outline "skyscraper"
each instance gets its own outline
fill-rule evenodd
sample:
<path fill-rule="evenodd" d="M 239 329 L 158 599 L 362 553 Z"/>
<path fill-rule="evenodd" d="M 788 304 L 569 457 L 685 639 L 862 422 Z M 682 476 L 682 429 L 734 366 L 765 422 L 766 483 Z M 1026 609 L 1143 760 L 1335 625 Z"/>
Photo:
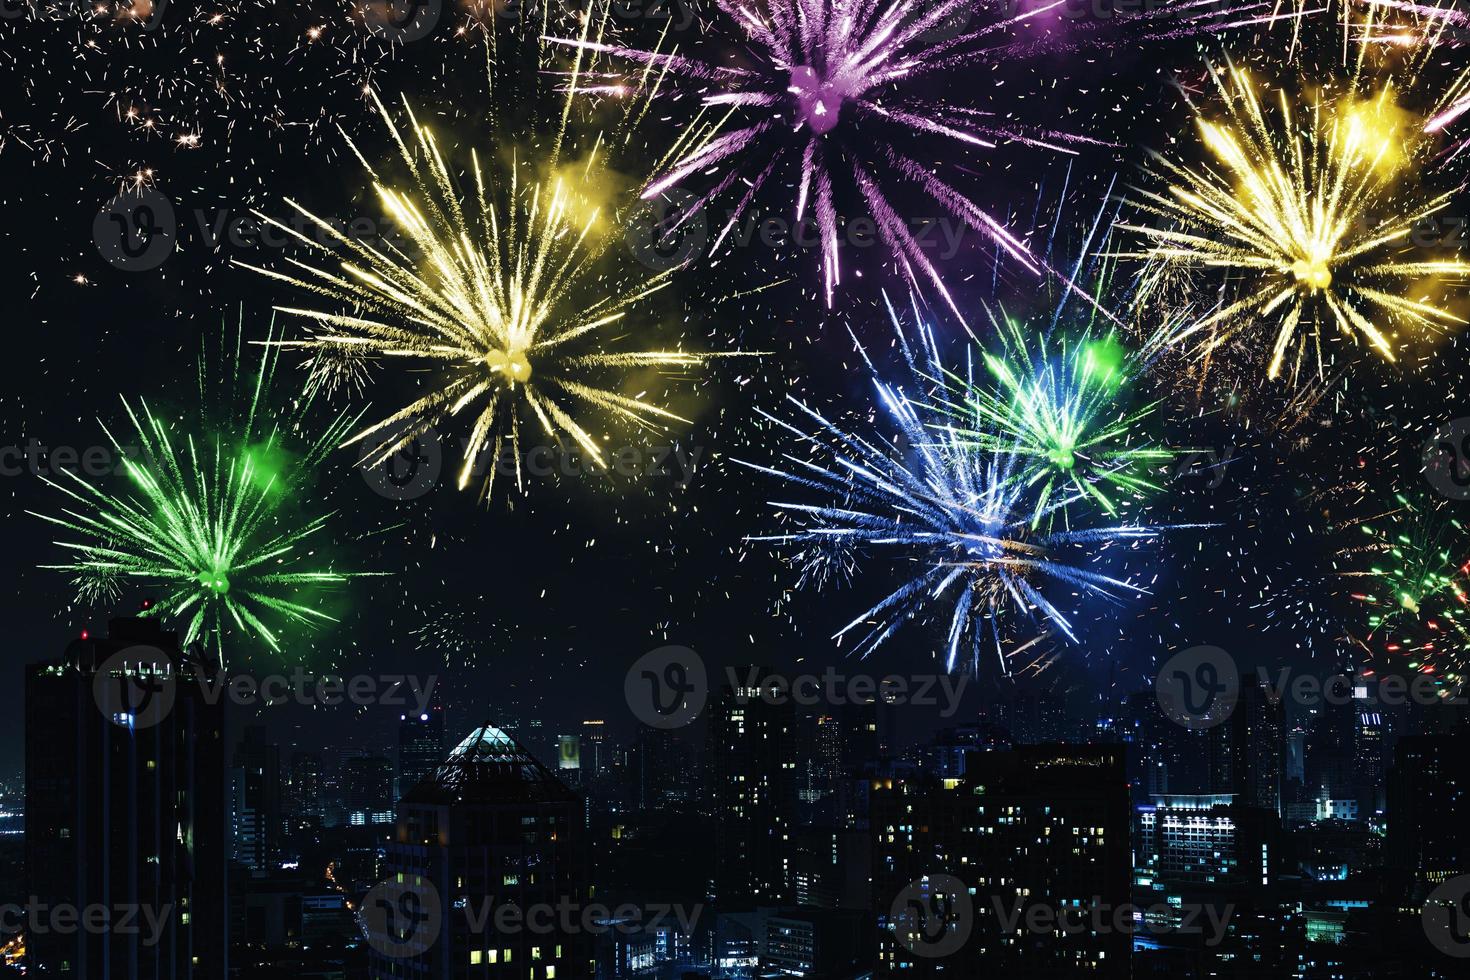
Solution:
<path fill-rule="evenodd" d="M 27 930 L 27 961 L 35 971 L 93 980 L 225 979 L 228 971 L 226 788 L 222 706 L 208 703 L 195 677 L 215 669 L 194 653 L 181 652 L 176 634 L 162 631 L 154 619 L 113 619 L 106 638 L 83 638 L 70 644 L 61 660 L 26 667 L 26 873 L 28 894 L 44 907 L 135 909 L 139 933 L 118 929 Z M 143 920 L 156 917 L 157 930 Z"/>
<path fill-rule="evenodd" d="M 1218 764 L 1212 780 L 1214 792 L 1233 794 L 1235 803 L 1267 809 L 1280 816 L 1285 775 L 1287 733 L 1284 703 L 1278 698 L 1273 698 L 1268 688 L 1258 680 L 1248 679 L 1242 683 L 1236 705 L 1227 723 L 1210 730 L 1221 750 L 1213 756 Z"/>
<path fill-rule="evenodd" d="M 389 949 L 370 932 L 370 973 L 373 978 L 485 976 L 568 980 L 592 976 L 592 957 L 585 931 L 566 928 L 559 907 L 580 909 L 588 902 L 579 800 L 518 742 L 488 723 L 472 731 L 425 780 L 418 783 L 398 804 L 395 840 L 389 847 L 386 871 L 388 884 L 416 889 L 440 910 L 423 942 L 408 950 Z M 519 927 L 497 926 L 496 912 L 511 906 L 520 911 Z"/>
<path fill-rule="evenodd" d="M 323 815 L 323 768 L 321 755 L 314 752 L 296 751 L 291 754 L 289 779 L 287 789 L 288 815 L 292 820 L 319 822 Z"/>
<path fill-rule="evenodd" d="M 1089 909 L 1100 908 L 1106 921 L 1129 900 L 1128 832 L 1129 796 L 1121 747 L 1051 745 L 972 753 L 964 777 L 941 779 L 926 776 L 879 779 L 872 793 L 873 907 L 878 918 L 878 961 L 882 975 L 972 977 L 1007 974 L 1032 978 L 1127 977 L 1131 937 L 1120 930 L 1091 928 Z M 968 940 L 947 956 L 931 957 L 914 951 L 918 941 L 891 913 L 904 896 L 941 876 L 958 879 L 973 897 Z M 1083 927 L 1042 931 L 1006 926 L 1006 916 L 1019 913 L 1022 922 L 1036 908 L 1077 917 Z"/>
<path fill-rule="evenodd" d="M 429 776 L 443 759 L 448 749 L 445 732 L 445 716 L 443 708 L 436 700 L 421 713 L 401 715 L 398 736 L 398 765 L 396 799 L 401 799 L 420 781 Z"/>
<path fill-rule="evenodd" d="M 1388 777 L 1387 826 L 1387 864 L 1395 876 L 1398 891 L 1415 902 L 1421 899 L 1430 888 L 1457 875 L 1470 873 L 1470 834 L 1465 833 L 1465 819 L 1470 810 L 1470 735 L 1418 735 L 1401 738 L 1395 748 L 1393 766 Z"/>
<path fill-rule="evenodd" d="M 393 764 L 384 756 L 373 752 L 347 758 L 344 762 L 345 800 L 348 823 L 354 825 L 389 824 L 393 822 Z"/>
<path fill-rule="evenodd" d="M 234 861 L 256 872 L 265 872 L 277 859 L 284 824 L 282 802 L 282 778 L 279 748 L 268 741 L 263 726 L 248 726 L 234 754 L 230 772 L 233 855 Z"/>
<path fill-rule="evenodd" d="M 581 728 L 581 766 L 586 780 L 596 780 L 610 765 L 611 761 L 608 755 L 608 749 L 606 725 L 604 720 L 583 720 Z"/>
<path fill-rule="evenodd" d="M 789 875 L 787 846 L 797 790 L 796 716 L 790 700 L 764 699 L 759 689 L 724 685 L 712 707 L 708 732 L 711 791 L 716 813 L 715 865 L 710 895 L 726 909 L 749 905 L 773 905 L 785 900 Z M 753 676 L 768 677 L 769 671 L 755 671 Z"/>

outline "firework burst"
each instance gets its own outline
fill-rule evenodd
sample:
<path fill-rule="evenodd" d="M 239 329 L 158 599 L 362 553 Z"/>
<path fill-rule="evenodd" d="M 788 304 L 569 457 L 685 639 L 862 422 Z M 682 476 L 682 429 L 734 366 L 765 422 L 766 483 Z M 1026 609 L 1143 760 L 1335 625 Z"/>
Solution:
<path fill-rule="evenodd" d="M 762 413 L 780 432 L 820 447 L 823 460 L 811 461 L 787 454 L 780 466 L 740 464 L 826 499 L 821 502 L 771 501 L 771 506 L 796 521 L 798 529 L 755 539 L 805 550 L 842 548 L 866 558 L 882 555 L 915 570 L 905 582 L 837 631 L 837 640 L 860 631 L 855 652 L 865 658 L 911 619 L 947 618 L 946 668 L 966 660 L 976 668 L 983 649 L 992 644 L 1005 671 L 1009 661 L 1003 647 L 1004 624 L 1016 612 L 1077 641 L 1075 623 L 1044 593 L 1050 584 L 1092 597 L 1143 592 L 1138 586 L 1087 567 L 1105 547 L 1156 537 L 1159 530 L 1140 526 L 1084 527 L 1080 516 L 1065 530 L 1037 531 L 1027 481 L 1016 479 L 1020 456 L 1009 452 L 979 452 L 921 400 L 916 400 L 874 373 L 877 406 L 893 431 L 870 437 L 849 431 L 793 397 L 787 397 L 805 426 Z M 908 343 L 903 343 L 917 380 L 942 373 L 932 333 L 922 333 L 923 374 Z M 1059 496 L 1040 512 L 1042 518 L 1073 500 Z"/>
<path fill-rule="evenodd" d="M 497 186 L 488 181 L 476 153 L 472 163 L 473 196 L 463 203 L 434 136 L 414 119 L 411 140 L 405 139 L 385 106 L 372 96 L 414 180 L 411 192 L 390 188 L 365 161 L 384 212 L 405 237 L 407 249 L 359 243 L 295 202 L 287 203 L 350 256 L 335 270 L 292 259 L 295 274 L 246 267 L 335 301 L 334 309 L 280 308 L 311 323 L 308 338 L 283 343 L 340 361 L 342 351 L 357 350 L 369 362 L 386 358 L 416 361 L 439 373 L 431 390 L 349 440 L 367 443 L 364 465 L 379 465 L 439 421 L 468 411 L 473 419 L 457 484 L 464 489 L 487 456 L 496 461 L 508 445 L 516 460 L 517 487 L 523 487 L 520 463 L 523 413 L 560 446 L 570 442 L 599 464 L 605 455 L 581 410 L 590 409 L 616 421 L 647 427 L 685 420 L 666 407 L 622 391 L 634 372 L 680 372 L 703 365 L 707 358 L 675 350 L 627 350 L 620 343 L 629 331 L 627 316 L 638 302 L 668 285 L 671 272 L 610 278 L 595 268 L 614 239 L 601 224 L 601 212 L 573 189 L 572 176 L 524 180 L 516 162 Z M 260 216 L 309 247 L 331 255 L 333 250 L 281 222 Z M 481 491 L 489 496 L 497 466 L 491 465 Z M 594 154 L 583 167 L 584 178 L 598 165 Z"/>
<path fill-rule="evenodd" d="M 1339 573 L 1353 582 L 1353 598 L 1363 603 L 1368 615 L 1365 641 L 1369 648 L 1392 656 L 1415 670 L 1463 670 L 1470 645 L 1470 554 L 1464 547 L 1466 529 L 1444 499 L 1414 498 L 1398 493 L 1393 509 L 1355 525 L 1359 540 L 1349 542 L 1338 551 Z"/>
<path fill-rule="evenodd" d="M 977 18 L 969 0 L 897 0 L 862 5 L 838 0 L 764 0 L 753 5 L 717 0 L 725 24 L 715 35 L 735 39 L 748 58 L 737 65 L 589 40 L 554 40 L 643 65 L 641 75 L 583 87 L 584 91 L 617 94 L 650 88 L 653 94 L 697 94 L 704 107 L 670 151 L 660 172 L 642 194 L 653 199 L 705 171 L 717 175 L 712 187 L 679 209 L 685 216 L 699 213 L 737 187 L 741 195 L 712 245 L 716 250 L 750 213 L 764 185 L 785 183 L 787 166 L 794 168 L 793 216 L 798 226 L 811 219 L 819 239 L 823 289 L 830 307 L 841 278 L 838 195 L 843 187 L 855 191 L 910 284 L 925 278 L 960 315 L 936 269 L 888 194 L 895 181 L 922 192 L 958 221 L 982 233 L 1033 273 L 1042 268 L 1023 241 L 958 189 L 903 149 L 917 138 L 937 138 L 955 147 L 992 148 L 1003 138 L 1056 149 L 1090 140 L 1064 133 L 1023 131 L 992 114 L 921 94 L 919 80 L 961 67 L 975 68 L 1019 39 L 1018 31 L 1056 4 L 1002 19 Z"/>
<path fill-rule="evenodd" d="M 70 482 L 46 481 L 73 501 L 60 515 L 34 514 L 64 530 L 67 537 L 56 542 L 75 556 L 72 561 L 43 567 L 72 573 L 82 600 L 114 598 L 129 580 L 162 590 L 148 614 L 182 622 L 185 644 L 211 639 L 223 663 L 223 638 L 233 627 L 279 652 L 281 639 L 271 619 L 308 627 L 335 621 L 308 600 L 314 589 L 343 585 L 351 574 L 311 567 L 309 542 L 325 528 L 329 515 L 297 521 L 287 503 L 303 491 L 313 471 L 355 420 L 339 415 L 318 438 L 298 445 L 299 419 L 288 417 L 274 422 L 264 400 L 274 374 L 275 354 L 267 349 L 254 376 L 240 379 L 249 386 L 219 385 L 248 408 L 216 435 L 178 430 L 143 404 L 138 408 L 124 401 L 135 447 L 131 450 L 104 426 L 129 487 L 114 493 L 67 470 L 58 471 Z M 210 404 L 203 380 L 208 373 L 201 368 L 201 407 Z"/>
<path fill-rule="evenodd" d="M 983 353 L 984 380 L 948 372 L 942 380 L 948 390 L 936 402 L 958 442 L 987 453 L 1014 453 L 1021 462 L 1016 478 L 1036 490 L 1031 524 L 1035 527 L 1058 499 L 1090 500 L 1111 516 L 1118 512 L 1118 495 L 1137 497 L 1160 488 L 1147 475 L 1173 458 L 1172 451 L 1151 445 L 1141 429 L 1154 413 L 1157 402 L 1129 410 L 1127 399 L 1138 365 L 1112 331 L 1095 333 L 1089 327 L 1070 339 L 992 314 L 992 326 L 1005 345 L 1001 354 Z"/>
<path fill-rule="evenodd" d="M 1268 377 L 1326 374 L 1325 339 L 1332 328 L 1394 361 L 1399 327 L 1417 333 L 1465 322 L 1445 308 L 1411 294 L 1422 280 L 1465 279 L 1470 266 L 1460 260 L 1414 261 L 1402 257 L 1418 224 L 1451 204 L 1451 193 L 1418 202 L 1401 190 L 1411 160 L 1423 147 L 1403 123 L 1388 86 L 1368 100 L 1319 97 L 1307 105 L 1300 119 L 1282 91 L 1274 125 L 1253 80 L 1243 70 L 1210 71 L 1230 114 L 1226 123 L 1198 119 L 1201 138 L 1216 165 L 1190 169 L 1157 156 L 1162 174 L 1174 182 L 1166 194 L 1140 190 L 1139 207 L 1172 227 L 1121 226 L 1150 238 L 1149 251 L 1129 255 L 1159 260 L 1162 266 L 1224 271 L 1230 287 L 1246 294 L 1172 334 L 1170 343 L 1195 345 L 1204 359 L 1229 343 L 1255 347 L 1254 334 L 1265 324 L 1274 334 L 1265 343 Z"/>

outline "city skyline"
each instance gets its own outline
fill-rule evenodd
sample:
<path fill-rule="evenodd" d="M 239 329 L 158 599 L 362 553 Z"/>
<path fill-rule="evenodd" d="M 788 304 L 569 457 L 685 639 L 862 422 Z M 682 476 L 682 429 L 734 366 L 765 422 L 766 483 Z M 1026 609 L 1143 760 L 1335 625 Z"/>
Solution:
<path fill-rule="evenodd" d="M 1468 8 L 1459 0 L 397 0 L 339 3 L 0 0 L 0 242 L 9 358 L 0 400 L 0 607 L 11 649 L 0 690 L 0 975 L 152 980 L 862 980 L 890 976 L 1451 978 L 1470 954 L 1470 619 L 1470 371 Z"/>

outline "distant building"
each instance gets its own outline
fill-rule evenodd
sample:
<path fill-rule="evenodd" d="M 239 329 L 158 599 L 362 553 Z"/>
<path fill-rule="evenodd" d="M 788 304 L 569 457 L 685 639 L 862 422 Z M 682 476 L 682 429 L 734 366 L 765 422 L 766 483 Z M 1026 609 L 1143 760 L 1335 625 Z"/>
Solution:
<path fill-rule="evenodd" d="M 1282 812 L 1287 752 L 1287 732 L 1284 702 L 1274 697 L 1263 683 L 1247 680 L 1241 687 L 1235 708 L 1226 724 L 1210 730 L 1225 741 L 1221 755 L 1223 767 L 1214 782 L 1214 791 L 1234 794 L 1237 803 L 1267 809 L 1280 816 Z"/>
<path fill-rule="evenodd" d="M 288 815 L 293 821 L 321 822 L 324 812 L 323 798 L 324 788 L 322 756 L 318 753 L 302 751 L 292 752 L 286 793 Z"/>
<path fill-rule="evenodd" d="M 391 761 L 380 754 L 366 754 L 347 758 L 343 763 L 345 782 L 344 793 L 348 824 L 356 826 L 394 823 L 394 814 L 392 794 L 394 774 Z"/>
<path fill-rule="evenodd" d="M 1129 795 L 1121 747 L 1050 744 L 971 754 L 963 779 L 897 775 L 876 780 L 872 792 L 873 896 L 880 975 L 977 977 L 1016 975 L 1030 978 L 1127 977 L 1131 937 L 1122 931 L 1093 929 L 1088 909 L 1097 908 L 1107 917 L 1129 901 Z M 971 891 L 973 910 L 970 936 L 955 953 L 931 958 L 913 950 L 918 941 L 891 912 L 908 891 L 940 875 L 957 879 Z M 1032 908 L 1081 916 L 1063 929 L 1041 932 L 1008 928 L 1006 915 L 1030 915 Z"/>
<path fill-rule="evenodd" d="M 180 650 L 176 633 L 162 631 L 154 619 L 113 619 L 106 638 L 83 638 L 70 644 L 61 660 L 26 667 L 26 889 L 38 904 L 51 908 L 142 907 L 158 919 L 158 936 L 114 930 L 26 930 L 26 961 L 33 972 L 89 980 L 223 980 L 228 974 L 226 787 L 222 705 L 208 703 L 194 678 L 201 670 L 212 677 L 214 666 Z"/>
<path fill-rule="evenodd" d="M 264 727 L 250 726 L 235 751 L 231 767 L 232 852 L 235 861 L 253 872 L 262 872 L 273 865 L 278 857 L 283 826 L 282 781 L 279 747 L 267 741 Z"/>
<path fill-rule="evenodd" d="M 796 719 L 792 701 L 762 698 L 760 689 L 726 685 L 721 690 L 710 709 L 708 733 L 711 794 L 716 814 L 715 863 L 710 896 L 724 908 L 781 904 L 787 900 L 789 831 L 797 797 L 797 758 Z M 768 672 L 756 670 L 755 677 L 766 677 Z"/>
<path fill-rule="evenodd" d="M 859 913 L 805 908 L 783 908 L 767 916 L 764 948 L 758 957 L 762 969 L 778 976 L 812 978 L 816 980 L 834 980 L 854 976 L 862 960 L 866 945 L 862 940 L 863 921 Z"/>
<path fill-rule="evenodd" d="M 587 720 L 582 722 L 581 731 L 581 767 L 588 780 L 594 780 L 606 771 L 611 764 L 606 723 L 602 720 Z"/>
<path fill-rule="evenodd" d="M 1465 821 L 1470 812 L 1470 734 L 1458 735 L 1420 735 L 1401 738 L 1395 747 L 1393 767 L 1388 776 L 1387 834 L 1386 864 L 1396 873 L 1409 896 L 1418 901 L 1430 888 L 1458 875 L 1470 873 L 1470 834 L 1466 834 Z"/>
<path fill-rule="evenodd" d="M 566 929 L 559 908 L 584 909 L 588 902 L 580 800 L 506 732 L 487 724 L 471 732 L 426 779 L 419 782 L 398 804 L 395 840 L 389 845 L 385 881 L 432 891 L 442 907 L 437 934 L 408 956 L 388 956 L 376 949 L 370 957 L 371 978 L 486 976 L 566 980 L 593 976 L 590 936 L 579 928 Z M 512 906 L 526 916 L 522 928 L 497 929 L 496 912 Z"/>
<path fill-rule="evenodd" d="M 401 799 L 419 782 L 433 773 L 448 751 L 445 727 L 445 715 L 442 706 L 432 702 L 424 712 L 401 715 L 398 734 L 398 766 L 396 799 Z"/>

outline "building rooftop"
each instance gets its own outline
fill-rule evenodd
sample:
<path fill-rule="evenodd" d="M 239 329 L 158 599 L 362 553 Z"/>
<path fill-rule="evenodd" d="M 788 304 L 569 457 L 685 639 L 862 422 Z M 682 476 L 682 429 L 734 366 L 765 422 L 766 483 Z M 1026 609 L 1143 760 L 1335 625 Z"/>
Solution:
<path fill-rule="evenodd" d="M 447 758 L 405 795 L 403 802 L 431 804 L 478 804 L 560 802 L 575 800 L 575 795 L 519 743 L 503 730 L 487 723 L 473 731 L 451 751 Z"/>

